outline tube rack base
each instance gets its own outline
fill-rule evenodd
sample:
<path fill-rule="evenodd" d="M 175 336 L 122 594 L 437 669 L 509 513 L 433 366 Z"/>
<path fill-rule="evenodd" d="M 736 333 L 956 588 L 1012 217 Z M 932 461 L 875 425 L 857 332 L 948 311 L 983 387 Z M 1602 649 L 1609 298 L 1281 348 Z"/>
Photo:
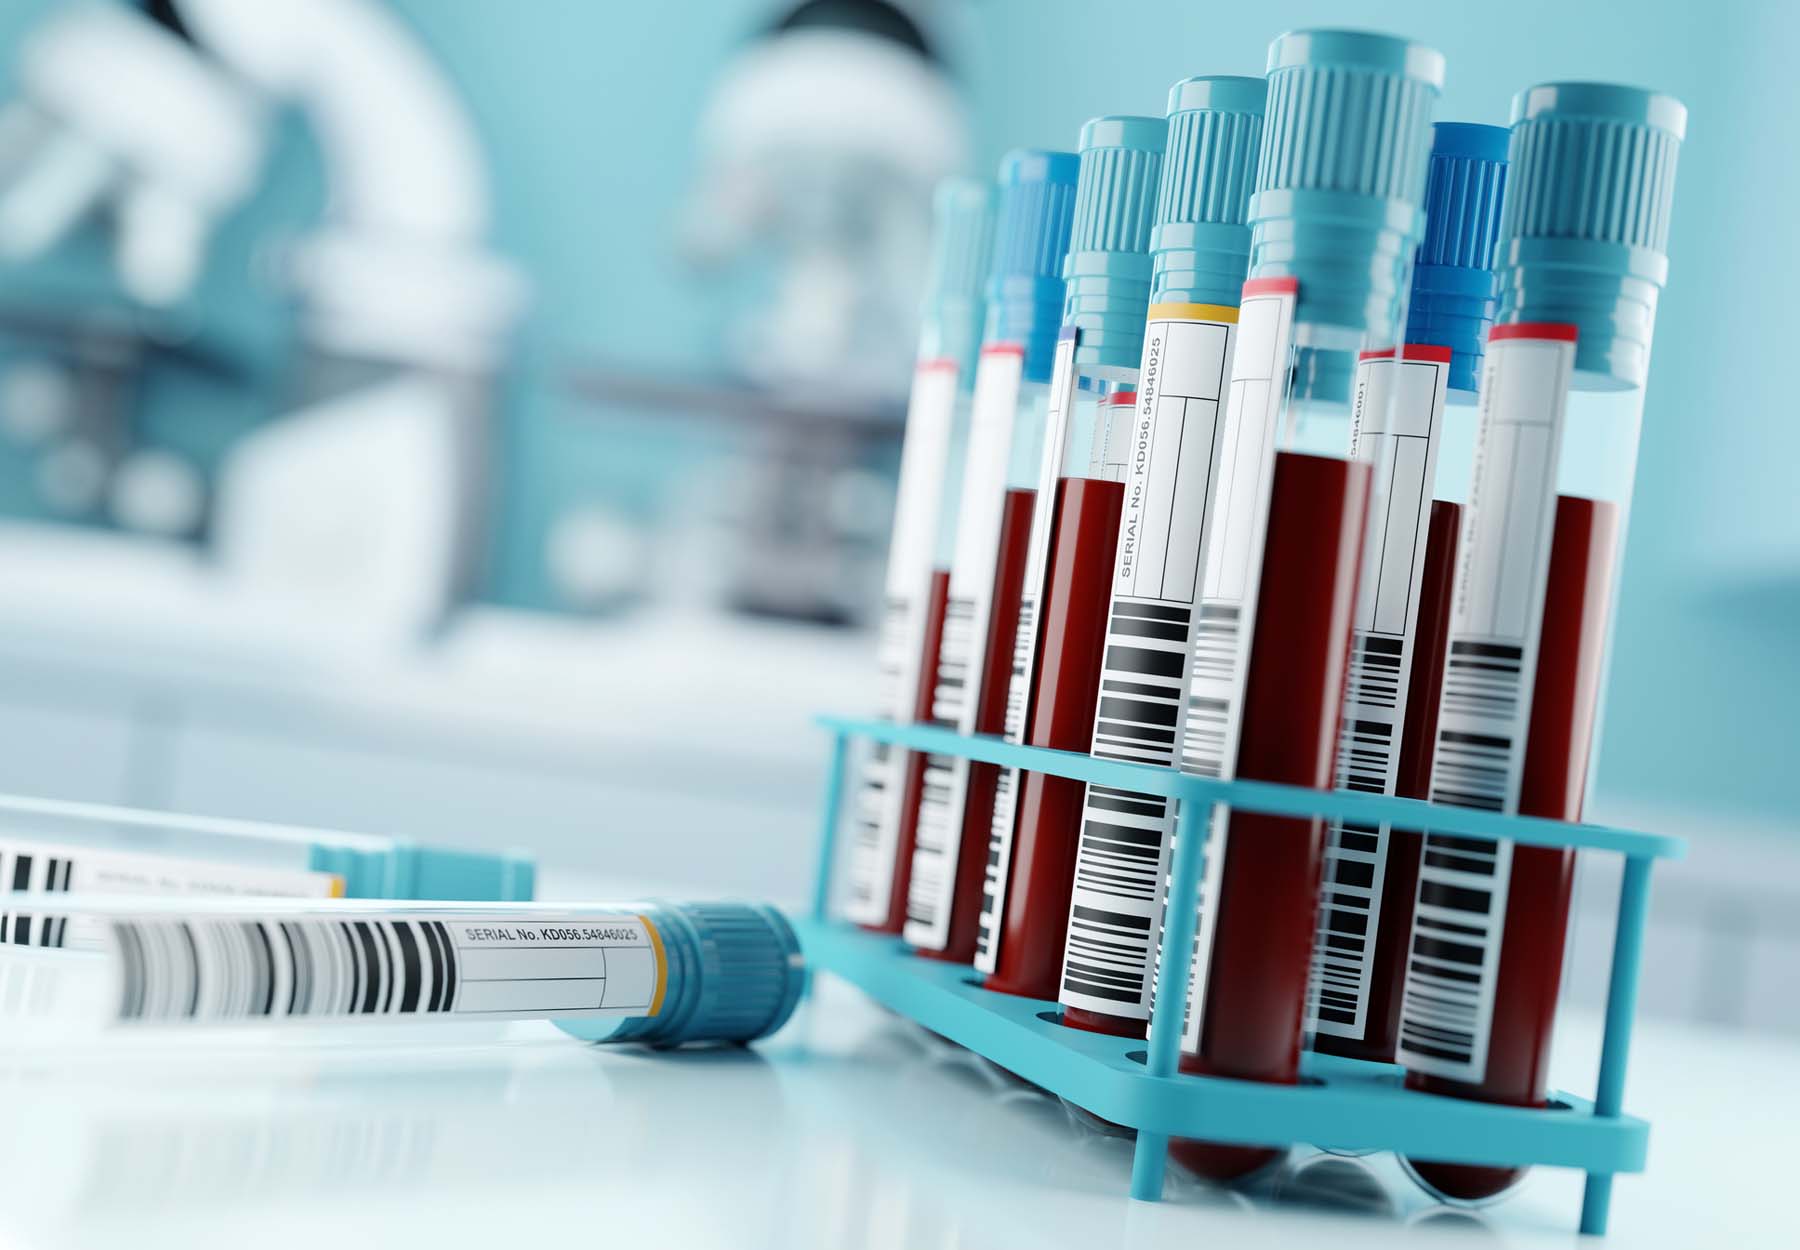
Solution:
<path fill-rule="evenodd" d="M 1561 1166 L 1587 1172 L 1580 1226 L 1586 1235 L 1606 1232 L 1613 1175 L 1644 1170 L 1650 1126 L 1621 1111 L 1652 862 L 1685 853 L 1679 839 L 1374 796 L 1195 778 L 1179 772 L 1018 745 L 926 727 L 829 717 L 820 722 L 834 734 L 811 919 L 797 925 L 809 965 L 840 976 L 883 1005 L 1097 1116 L 1137 1130 L 1130 1196 L 1153 1201 L 1162 1195 L 1169 1139 L 1176 1136 L 1259 1146 L 1311 1145 L 1351 1150 L 1391 1150 L 1412 1158 L 1508 1167 Z M 1192 825 L 1218 805 L 1284 815 L 1390 822 L 1402 827 L 1624 854 L 1625 859 L 1596 1098 L 1553 1092 L 1545 1109 L 1500 1106 L 1407 1090 L 1399 1067 L 1307 1054 L 1301 1084 L 1289 1086 L 1183 1074 L 1177 1068 L 1180 1020 L 1158 1000 L 1145 1042 L 1062 1027 L 1057 1004 L 985 991 L 975 969 L 916 956 L 900 939 L 870 933 L 829 917 L 850 741 L 858 738 L 1166 796 L 1180 804 L 1176 852 L 1170 873 L 1171 896 L 1194 898 L 1204 837 Z M 1194 907 L 1167 908 L 1164 975 L 1179 985 L 1188 981 Z"/>

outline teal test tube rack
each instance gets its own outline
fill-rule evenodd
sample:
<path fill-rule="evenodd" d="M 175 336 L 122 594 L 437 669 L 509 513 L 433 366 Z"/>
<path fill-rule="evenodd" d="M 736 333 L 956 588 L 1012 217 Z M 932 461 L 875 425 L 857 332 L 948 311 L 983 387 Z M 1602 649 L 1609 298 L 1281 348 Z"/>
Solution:
<path fill-rule="evenodd" d="M 819 721 L 832 736 L 818 865 L 810 916 L 798 929 L 810 966 L 839 975 L 883 1005 L 1093 1114 L 1138 1131 L 1129 1193 L 1141 1201 L 1161 1198 L 1169 1138 L 1184 1137 L 1245 1144 L 1304 1143 L 1343 1149 L 1388 1150 L 1412 1157 L 1497 1166 L 1556 1166 L 1587 1173 L 1579 1229 L 1594 1236 L 1606 1232 L 1613 1176 L 1644 1170 L 1650 1126 L 1622 1109 L 1653 863 L 1686 854 L 1677 838 L 1359 793 L 1314 790 L 1242 780 L 1228 782 L 923 726 L 828 716 Z M 1301 1084 L 1289 1086 L 1184 1074 L 1177 1069 L 1182 1024 L 1176 995 L 1157 997 L 1145 1043 L 1060 1026 L 1057 1004 L 986 991 L 971 968 L 918 957 L 898 938 L 868 932 L 829 915 L 850 744 L 858 739 L 1164 796 L 1179 803 L 1178 836 L 1170 875 L 1172 898 L 1195 899 L 1203 866 L 1199 828 L 1216 804 L 1276 815 L 1333 818 L 1622 855 L 1625 862 L 1615 931 L 1597 1088 L 1591 1100 L 1553 1091 L 1546 1108 L 1520 1108 L 1447 1098 L 1404 1089 L 1398 1067 L 1308 1053 Z M 1162 973 L 1168 984 L 1188 984 L 1196 907 L 1168 907 Z"/>

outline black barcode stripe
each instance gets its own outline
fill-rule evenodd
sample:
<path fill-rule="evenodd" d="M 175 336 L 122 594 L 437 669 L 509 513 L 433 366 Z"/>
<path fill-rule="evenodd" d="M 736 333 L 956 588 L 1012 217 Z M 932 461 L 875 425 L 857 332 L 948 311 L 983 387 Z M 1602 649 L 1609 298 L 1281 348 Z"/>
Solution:
<path fill-rule="evenodd" d="M 142 920 L 111 923 L 124 981 L 118 1008 L 120 1019 L 232 1019 L 285 1016 L 410 1015 L 451 1012 L 454 1008 L 458 960 L 447 929 L 441 921 L 355 920 L 254 921 L 250 920 Z"/>

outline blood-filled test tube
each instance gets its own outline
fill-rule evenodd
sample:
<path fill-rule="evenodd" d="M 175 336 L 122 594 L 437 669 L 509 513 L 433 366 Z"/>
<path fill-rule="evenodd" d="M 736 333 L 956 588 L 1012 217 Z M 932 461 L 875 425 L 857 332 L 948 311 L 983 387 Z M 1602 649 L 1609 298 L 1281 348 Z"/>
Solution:
<path fill-rule="evenodd" d="M 1067 249 L 1079 163 L 1074 153 L 1022 150 L 1007 154 L 999 168 L 993 267 L 987 283 L 987 320 L 975 381 L 968 449 L 963 468 L 942 641 L 936 659 L 931 724 L 969 734 L 1002 732 L 1048 406 L 1048 391 L 1065 293 L 1062 266 Z M 924 755 L 904 938 L 922 954 L 966 964 L 974 957 L 998 767 L 955 756 Z"/>
<path fill-rule="evenodd" d="M 1316 788 L 1332 785 L 1371 475 L 1370 464 L 1351 456 L 1358 424 L 1386 430 L 1421 212 L 1431 110 L 1444 76 L 1440 54 L 1404 40 L 1362 32 L 1312 31 L 1284 35 L 1270 49 L 1267 112 L 1250 210 L 1251 250 L 1226 401 L 1224 448 L 1209 539 L 1184 749 L 1198 772 Z M 1323 821 L 1230 811 L 1221 805 L 1207 823 L 1200 896 L 1168 904 L 1198 907 L 1198 924 L 1180 1063 L 1184 1072 L 1276 1083 L 1298 1081 L 1325 845 Z M 1240 1176 L 1276 1158 L 1277 1147 L 1176 1139 L 1170 1153 L 1189 1169 L 1218 1180 Z"/>
<path fill-rule="evenodd" d="M 992 230 L 992 192 L 984 183 L 948 178 L 936 192 L 933 252 L 917 363 L 907 412 L 877 654 L 879 668 L 878 717 L 905 723 L 929 719 L 950 571 L 937 560 L 947 484 L 967 430 L 972 385 L 982 326 L 982 291 Z M 912 753 L 875 743 L 864 766 L 854 800 L 848 888 L 843 910 L 849 919 L 879 932 L 901 933 L 911 870 L 922 768 Z"/>
<path fill-rule="evenodd" d="M 0 946 L 0 1032 L 5 1044 L 60 1040 L 96 1029 L 114 1034 L 160 1028 L 325 1023 L 346 1026 L 547 1019 L 583 1040 L 671 1046 L 692 1042 L 749 1042 L 773 1032 L 790 1018 L 804 985 L 804 967 L 795 934 L 780 912 L 770 906 L 732 902 L 504 903 L 340 900 L 147 898 L 70 893 L 45 900 L 46 913 L 93 936 L 82 950 Z"/>
<path fill-rule="evenodd" d="M 1108 596 L 1099 698 L 1085 745 L 1097 757 L 1169 767 L 1180 765 L 1189 662 L 1194 645 L 1211 494 L 1217 483 L 1222 410 L 1249 247 L 1247 214 L 1267 88 L 1262 78 L 1197 77 L 1175 84 L 1169 96 L 1169 131 L 1151 239 L 1152 284 L 1136 407 L 1121 430 L 1127 445 L 1124 508 Z M 1172 835 L 1174 805 L 1155 796 L 1091 784 L 1084 789 L 1058 996 L 1065 1025 L 1126 1036 L 1145 1036 Z"/>
<path fill-rule="evenodd" d="M 1508 190 L 1500 237 L 1499 305 L 1481 380 L 1479 444 L 1441 698 L 1430 789 L 1432 801 L 1563 820 L 1579 820 L 1598 737 L 1596 730 L 1656 307 L 1667 269 L 1667 233 L 1686 108 L 1671 97 L 1631 88 L 1587 83 L 1534 86 L 1514 99 Z M 1411 1087 L 1449 1096 L 1521 1106 L 1545 1105 L 1547 1065 L 1563 961 L 1574 853 L 1429 832 L 1425 839 L 1403 999 L 1398 1056 Z M 1491 1196 L 1517 1180 L 1517 1169 L 1409 1160 L 1416 1177 L 1441 1195 L 1470 1201 Z"/>
<path fill-rule="evenodd" d="M 1426 179 L 1424 238 L 1416 255 L 1405 345 L 1395 360 L 1372 364 L 1369 383 L 1392 388 L 1392 396 L 1359 425 L 1355 454 L 1374 468 L 1335 778 L 1339 788 L 1412 798 L 1427 798 L 1437 707 L 1420 686 L 1437 687 L 1450 608 L 1461 499 L 1466 498 L 1473 450 L 1473 405 L 1480 360 L 1495 309 L 1492 263 L 1503 192 L 1508 131 L 1500 127 L 1441 122 L 1435 126 Z M 1393 1062 L 1422 835 L 1381 822 L 1330 822 L 1307 1032 L 1315 1051 L 1386 1063 Z"/>
<path fill-rule="evenodd" d="M 1066 299 L 1052 382 L 1051 406 L 1008 686 L 1005 733 L 1011 741 L 1083 752 L 1089 743 L 1104 642 L 1106 609 L 1124 488 L 1124 466 L 1150 286 L 1149 233 L 1167 129 L 1162 118 L 1110 117 L 1091 120 L 1080 133 L 1078 185 L 1065 273 Z M 998 776 L 975 960 L 991 989 L 1042 999 L 1054 998 L 1060 970 L 1082 793 L 1081 784 L 1007 769 Z"/>

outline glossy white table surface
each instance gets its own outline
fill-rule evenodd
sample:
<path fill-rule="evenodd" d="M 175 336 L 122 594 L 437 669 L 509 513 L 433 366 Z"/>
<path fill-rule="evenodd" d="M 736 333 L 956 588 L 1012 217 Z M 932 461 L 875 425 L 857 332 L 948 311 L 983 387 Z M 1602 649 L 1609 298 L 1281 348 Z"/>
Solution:
<path fill-rule="evenodd" d="M 1128 1202 L 1129 1145 L 1083 1126 L 1058 1104 L 879 1010 L 844 985 L 824 978 L 792 1024 L 758 1048 L 663 1054 L 583 1045 L 545 1025 L 453 1025 L 195 1035 L 0 1053 L 0 1232 L 8 1243 L 49 1247 L 638 1245 L 664 1247 L 1020 1247 L 1572 1244 L 1580 1176 L 1541 1170 L 1507 1201 L 1472 1214 L 1429 1205 L 1387 1156 L 1352 1162 L 1304 1153 L 1245 1193 L 1210 1188 L 1172 1174 L 1164 1204 Z M 1618 1184 L 1612 1246 L 1795 1245 L 1784 1175 L 1797 1114 L 1796 1047 L 1743 1035 L 1645 1027 L 1628 1102 L 1655 1121 L 1651 1173 Z M 1591 1080 L 1592 1020 L 1573 1017 L 1559 1038 L 1560 1083 L 1579 1089 Z"/>

